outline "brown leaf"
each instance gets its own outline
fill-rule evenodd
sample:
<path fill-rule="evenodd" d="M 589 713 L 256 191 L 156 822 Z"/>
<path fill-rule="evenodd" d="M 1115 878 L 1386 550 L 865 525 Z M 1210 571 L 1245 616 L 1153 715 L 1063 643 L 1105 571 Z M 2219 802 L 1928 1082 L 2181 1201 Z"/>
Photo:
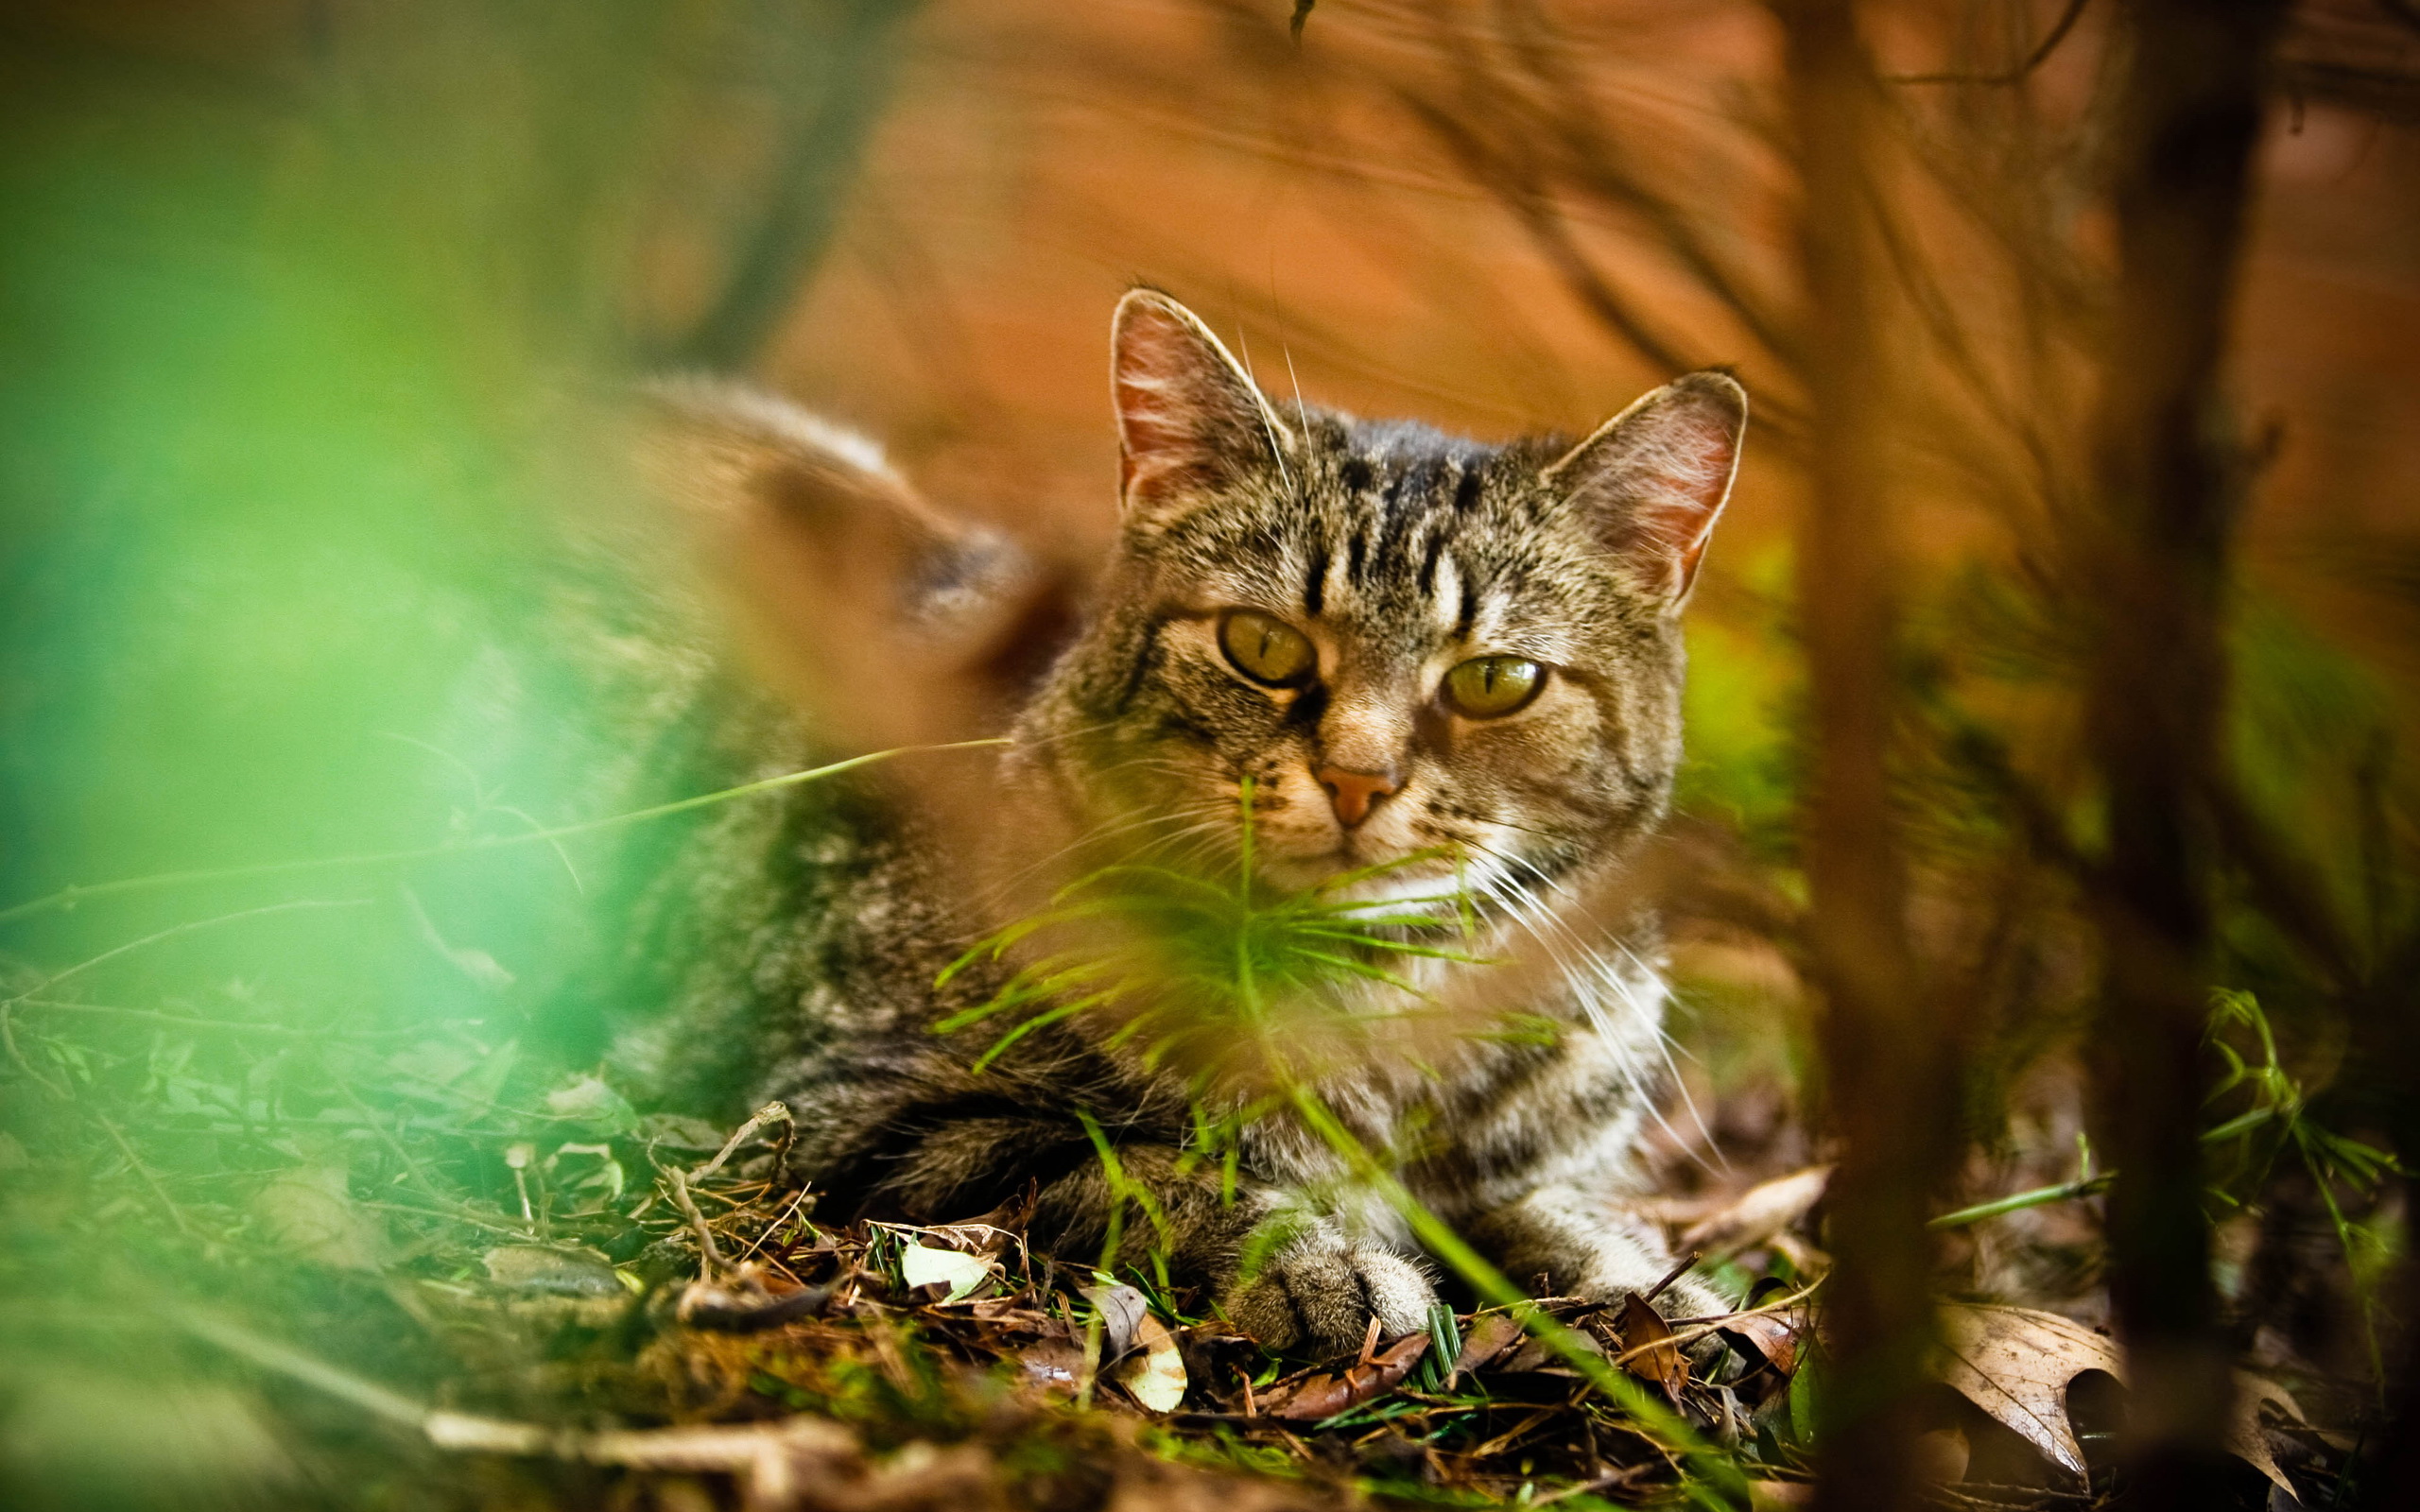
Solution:
<path fill-rule="evenodd" d="M 2066 1413 L 2066 1393 L 2070 1383 L 2083 1372 L 2097 1369 L 2123 1378 L 2122 1357 L 2115 1342 L 2066 1318 L 2037 1311 L 1993 1305 L 1949 1304 L 1941 1308 L 1938 1371 L 1942 1380 L 2066 1470 L 2082 1477 L 2088 1469 Z"/>
<path fill-rule="evenodd" d="M 1338 1376 L 1318 1373 L 1303 1383 L 1282 1402 L 1268 1410 L 1266 1415 L 1289 1421 L 1319 1421 L 1335 1416 L 1396 1387 L 1409 1373 L 1427 1350 L 1430 1336 L 1423 1332 L 1407 1335 L 1376 1355 L 1367 1366 L 1356 1365 Z"/>
<path fill-rule="evenodd" d="M 1627 1367 L 1634 1374 L 1661 1387 L 1668 1398 L 1677 1402 L 1689 1379 L 1688 1366 L 1678 1346 L 1672 1343 L 1672 1330 L 1659 1313 L 1634 1291 L 1626 1296 L 1619 1323 Z"/>
<path fill-rule="evenodd" d="M 1938 1367 L 1940 1378 L 2072 1474 L 2085 1475 L 2087 1467 L 2066 1414 L 2066 1392 L 2075 1377 L 2093 1369 L 2125 1381 L 2123 1355 L 2114 1341 L 2056 1314 L 2020 1308 L 1980 1304 L 1947 1304 L 1941 1309 Z M 2236 1406 L 2224 1437 L 2225 1447 L 2292 1494 L 2269 1450 L 2259 1413 L 2263 1402 L 2273 1402 L 2299 1421 L 2301 1409 L 2282 1387 L 2247 1372 L 2237 1371 Z"/>
<path fill-rule="evenodd" d="M 1448 1381 L 1490 1364 L 1520 1339 L 1524 1332 L 1524 1324 L 1512 1314 L 1498 1313 L 1477 1319 L 1466 1336 Z"/>
<path fill-rule="evenodd" d="M 1795 1372 L 1799 1351 L 1800 1327 L 1790 1315 L 1778 1314 L 1748 1314 L 1722 1319 L 1716 1325 L 1722 1337 L 1744 1356 L 1761 1359 L 1785 1378 Z"/>
<path fill-rule="evenodd" d="M 1080 1388 L 1083 1361 L 1081 1350 L 1071 1343 L 1061 1340 L 1044 1340 L 1018 1352 L 1015 1359 L 1024 1380 L 1046 1391 L 1073 1397 Z"/>
<path fill-rule="evenodd" d="M 1680 1237 L 1680 1249 L 1703 1251 L 1705 1264 L 1717 1263 L 1795 1225 L 1824 1194 L 1833 1167 L 1822 1164 L 1755 1185 L 1724 1208 L 1696 1223 Z"/>
<path fill-rule="evenodd" d="M 1531 1337 L 1504 1360 L 1500 1367 L 1506 1373 L 1543 1372 L 1569 1375 L 1574 1372 L 1561 1363 L 1564 1358 L 1562 1352 L 1543 1340 Z M 1603 1357 L 1607 1354 L 1603 1347 L 1593 1335 L 1583 1331 L 1571 1330 L 1566 1335 L 1579 1349 Z"/>

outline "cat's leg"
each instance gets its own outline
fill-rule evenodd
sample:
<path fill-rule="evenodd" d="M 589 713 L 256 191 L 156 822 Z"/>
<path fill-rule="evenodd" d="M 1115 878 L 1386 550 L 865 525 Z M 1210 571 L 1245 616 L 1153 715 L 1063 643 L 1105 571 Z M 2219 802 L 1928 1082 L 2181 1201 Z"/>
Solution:
<path fill-rule="evenodd" d="M 1551 1293 L 1611 1303 L 1628 1293 L 1647 1294 L 1669 1272 L 1673 1262 L 1658 1236 L 1644 1224 L 1624 1216 L 1603 1197 L 1567 1185 L 1548 1184 L 1470 1223 L 1468 1235 L 1517 1285 L 1531 1287 L 1542 1274 Z M 1730 1304 L 1709 1286 L 1685 1276 L 1671 1282 L 1652 1302 L 1667 1316 L 1700 1316 L 1730 1311 Z"/>
<path fill-rule="evenodd" d="M 908 1151 L 893 1153 L 890 1178 L 881 1183 L 883 1204 L 936 1219 L 980 1208 L 976 1172 L 1033 1174 L 1039 1184 L 1026 1232 L 1032 1246 L 1065 1263 L 1094 1264 L 1103 1254 L 1113 1211 L 1124 1201 L 1116 1264 L 1138 1264 L 1156 1249 L 1173 1282 L 1203 1288 L 1232 1322 L 1270 1348 L 1329 1354 L 1358 1349 L 1374 1315 L 1385 1337 L 1425 1329 L 1435 1289 L 1419 1263 L 1293 1194 L 1244 1177 L 1229 1192 L 1217 1166 L 1186 1160 L 1173 1145 L 1137 1142 L 1115 1148 L 1122 1183 L 1149 1198 L 1120 1197 L 1084 1132 L 1053 1120 L 970 1119 L 931 1127 Z"/>

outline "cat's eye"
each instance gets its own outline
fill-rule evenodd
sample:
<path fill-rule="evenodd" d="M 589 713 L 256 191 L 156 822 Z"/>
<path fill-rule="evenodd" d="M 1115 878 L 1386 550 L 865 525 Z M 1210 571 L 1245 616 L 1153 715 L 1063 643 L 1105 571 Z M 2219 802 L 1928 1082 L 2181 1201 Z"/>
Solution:
<path fill-rule="evenodd" d="M 1456 712 L 1471 718 L 1493 718 L 1515 713 L 1533 697 L 1545 681 L 1545 669 L 1537 663 L 1518 657 L 1498 655 L 1473 659 L 1456 665 L 1444 677 L 1442 692 L 1445 703 Z"/>
<path fill-rule="evenodd" d="M 1219 624 L 1219 643 L 1228 659 L 1243 674 L 1258 682 L 1276 687 L 1295 687 L 1308 680 L 1316 669 L 1317 650 L 1303 633 L 1274 617 L 1251 610 L 1237 609 L 1227 611 Z"/>

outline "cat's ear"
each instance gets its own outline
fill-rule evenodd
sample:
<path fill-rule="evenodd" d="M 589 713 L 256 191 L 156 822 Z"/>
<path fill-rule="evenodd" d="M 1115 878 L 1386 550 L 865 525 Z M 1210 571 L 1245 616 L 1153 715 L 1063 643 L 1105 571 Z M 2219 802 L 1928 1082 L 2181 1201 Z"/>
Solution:
<path fill-rule="evenodd" d="M 1281 455 L 1294 439 L 1247 372 L 1200 318 L 1179 302 L 1154 290 L 1136 288 L 1121 298 L 1113 320 L 1113 395 L 1120 437 L 1121 501 L 1128 518 L 1150 518 L 1184 499 L 1270 465 L 1282 466 Z"/>
<path fill-rule="evenodd" d="M 675 505 L 701 576 L 755 672 L 811 715 L 819 737 L 834 748 L 873 749 L 997 733 L 1074 623 L 1071 584 L 996 533 L 937 510 L 888 465 L 874 443 L 764 393 L 702 380 L 656 384 L 639 457 L 646 477 Z"/>
<path fill-rule="evenodd" d="M 1737 381 L 1720 370 L 1692 372 L 1641 398 L 1547 469 L 1544 477 L 1594 523 L 1610 548 L 1626 560 L 1671 612 L 1685 603 L 1708 540 L 1732 488 L 1748 412 L 1747 395 Z"/>

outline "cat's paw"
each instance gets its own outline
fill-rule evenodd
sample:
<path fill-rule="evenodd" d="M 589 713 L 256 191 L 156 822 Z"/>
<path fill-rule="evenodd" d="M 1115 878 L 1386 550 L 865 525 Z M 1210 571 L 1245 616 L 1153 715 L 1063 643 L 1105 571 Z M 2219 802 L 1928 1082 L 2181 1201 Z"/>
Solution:
<path fill-rule="evenodd" d="M 1289 1242 L 1229 1294 L 1226 1310 L 1232 1322 L 1268 1348 L 1325 1357 L 1357 1350 L 1367 1337 L 1371 1318 L 1378 1319 L 1380 1337 L 1391 1338 L 1424 1330 L 1437 1295 L 1428 1278 L 1416 1263 L 1380 1246 L 1333 1231 L 1315 1231 Z"/>

